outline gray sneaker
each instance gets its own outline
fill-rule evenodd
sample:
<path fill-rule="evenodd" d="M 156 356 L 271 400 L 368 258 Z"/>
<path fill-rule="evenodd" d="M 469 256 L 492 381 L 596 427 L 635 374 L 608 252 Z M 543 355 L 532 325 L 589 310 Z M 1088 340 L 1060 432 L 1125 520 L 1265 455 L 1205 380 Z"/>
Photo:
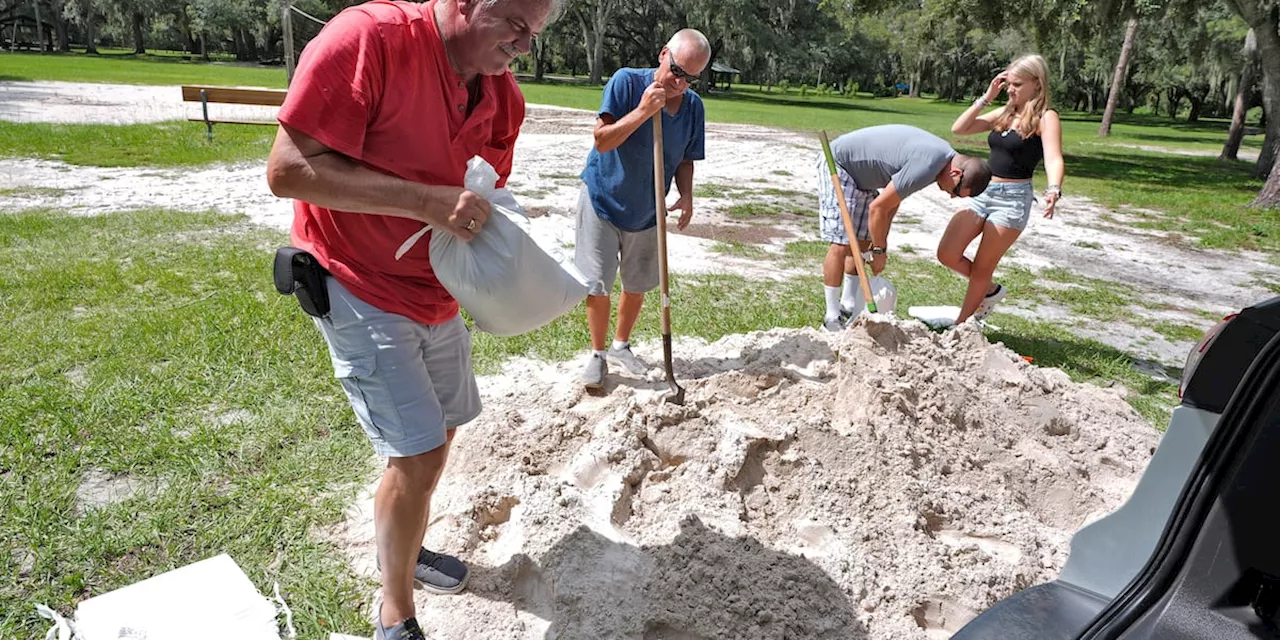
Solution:
<path fill-rule="evenodd" d="M 425 637 L 415 618 L 411 617 L 391 627 L 384 627 L 381 622 L 380 606 L 376 615 L 374 640 L 425 640 Z"/>
<path fill-rule="evenodd" d="M 632 351 L 629 343 L 620 349 L 610 348 L 607 353 L 607 357 L 622 366 L 630 373 L 634 375 L 643 375 L 648 372 L 649 366 L 639 359 Z"/>
<path fill-rule="evenodd" d="M 582 375 L 582 381 L 585 387 L 589 389 L 599 389 L 603 387 L 605 378 L 608 372 L 608 365 L 605 357 L 593 352 L 592 353 Z"/>
<path fill-rule="evenodd" d="M 464 589 L 470 572 L 464 563 L 455 557 L 430 551 L 424 548 L 420 548 L 414 571 L 415 586 L 437 594 L 456 594 Z M 375 561 L 380 571 L 380 557 Z"/>
<path fill-rule="evenodd" d="M 996 291 L 986 295 L 972 316 L 979 321 L 983 320 L 993 312 L 998 303 L 1004 299 L 1008 292 L 1006 288 L 999 283 L 995 283 L 997 287 Z"/>
<path fill-rule="evenodd" d="M 833 319 L 824 319 L 822 327 L 826 330 L 832 332 L 838 332 L 845 329 L 845 323 L 838 317 Z"/>

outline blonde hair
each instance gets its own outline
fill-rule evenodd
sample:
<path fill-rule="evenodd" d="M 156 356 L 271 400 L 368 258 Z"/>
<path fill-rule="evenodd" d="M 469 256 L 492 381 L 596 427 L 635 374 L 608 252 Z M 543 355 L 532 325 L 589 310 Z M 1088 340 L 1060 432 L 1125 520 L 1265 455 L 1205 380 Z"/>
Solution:
<path fill-rule="evenodd" d="M 1016 130 L 1021 137 L 1026 138 L 1039 133 L 1039 127 L 1042 116 L 1050 107 L 1050 100 L 1048 84 L 1048 67 L 1043 57 L 1033 54 L 1016 59 L 1004 71 L 1011 76 L 1016 76 L 1035 81 L 1039 89 L 1036 94 L 1025 102 L 1021 110 L 1016 109 L 1012 103 L 1007 103 L 993 120 L 993 126 L 996 131 Z"/>

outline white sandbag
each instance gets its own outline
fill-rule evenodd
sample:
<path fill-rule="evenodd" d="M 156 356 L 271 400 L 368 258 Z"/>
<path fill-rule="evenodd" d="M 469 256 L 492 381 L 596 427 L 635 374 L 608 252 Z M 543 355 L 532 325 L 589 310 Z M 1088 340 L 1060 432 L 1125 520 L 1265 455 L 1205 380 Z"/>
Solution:
<path fill-rule="evenodd" d="M 961 310 L 959 306 L 913 306 L 908 309 L 909 315 L 934 328 L 944 328 L 953 326 Z"/>
<path fill-rule="evenodd" d="M 276 606 L 258 593 L 253 584 L 230 556 L 222 554 L 150 578 L 115 591 L 82 601 L 77 606 L 74 623 L 76 640 L 117 640 L 121 638 L 144 638 L 148 640 L 279 640 Z"/>
<path fill-rule="evenodd" d="M 883 314 L 894 314 L 898 299 L 897 289 L 888 279 L 881 276 L 870 276 L 867 281 L 877 308 L 877 312 Z M 866 306 L 865 296 L 860 285 L 855 292 L 854 312 L 853 317 L 857 317 Z"/>
<path fill-rule="evenodd" d="M 509 190 L 495 187 L 499 176 L 487 161 L 477 156 L 469 162 L 465 180 L 465 188 L 485 198 L 491 205 L 490 216 L 478 234 L 468 243 L 447 232 L 433 233 L 430 243 L 430 261 L 435 274 L 441 283 L 469 314 L 479 329 L 500 336 L 519 335 L 539 328 L 573 308 L 586 297 L 589 288 L 586 280 L 568 259 L 557 261 L 535 242 L 529 232 L 529 220 Z M 397 253 L 398 260 L 429 228 L 425 228 L 404 242 Z"/>

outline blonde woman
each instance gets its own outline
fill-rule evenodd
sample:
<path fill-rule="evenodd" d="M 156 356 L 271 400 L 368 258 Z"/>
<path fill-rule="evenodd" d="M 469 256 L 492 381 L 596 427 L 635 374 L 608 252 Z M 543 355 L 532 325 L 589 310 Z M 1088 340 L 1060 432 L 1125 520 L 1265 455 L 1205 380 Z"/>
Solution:
<path fill-rule="evenodd" d="M 1016 60 L 992 80 L 987 91 L 954 122 L 952 134 L 967 135 L 988 132 L 989 161 L 992 177 L 989 187 L 953 216 L 937 248 L 938 261 L 970 280 L 956 323 L 961 323 L 969 318 L 984 319 L 1007 294 L 1006 288 L 992 280 L 998 263 L 1027 226 L 1034 198 L 1032 177 L 1042 157 L 1049 181 L 1045 191 L 1044 217 L 1052 218 L 1061 193 L 1064 165 L 1061 149 L 1061 126 L 1058 114 L 1050 108 L 1047 65 L 1040 55 L 1027 55 Z M 979 115 L 1004 90 L 1009 94 L 1005 107 Z M 980 235 L 981 239 L 973 260 L 964 257 L 965 249 Z"/>

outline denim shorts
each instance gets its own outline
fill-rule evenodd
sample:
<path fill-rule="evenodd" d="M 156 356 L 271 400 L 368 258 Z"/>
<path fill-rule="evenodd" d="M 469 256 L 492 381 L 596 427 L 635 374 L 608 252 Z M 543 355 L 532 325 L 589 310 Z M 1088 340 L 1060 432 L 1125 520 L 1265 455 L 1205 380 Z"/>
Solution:
<path fill-rule="evenodd" d="M 1027 226 L 1034 198 L 1034 190 L 1031 182 L 1005 183 L 992 181 L 983 193 L 970 199 L 969 208 L 980 218 L 996 225 L 1021 231 Z"/>
<path fill-rule="evenodd" d="M 424 325 L 401 315 L 387 312 L 362 301 L 331 276 L 327 281 L 332 310 L 326 318 L 312 318 L 329 346 L 334 371 L 377 454 L 386 457 L 408 457 L 426 453 L 445 444 L 448 431 L 477 418 L 482 407 L 472 367 L 470 334 L 460 315 L 440 325 Z"/>

